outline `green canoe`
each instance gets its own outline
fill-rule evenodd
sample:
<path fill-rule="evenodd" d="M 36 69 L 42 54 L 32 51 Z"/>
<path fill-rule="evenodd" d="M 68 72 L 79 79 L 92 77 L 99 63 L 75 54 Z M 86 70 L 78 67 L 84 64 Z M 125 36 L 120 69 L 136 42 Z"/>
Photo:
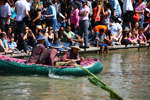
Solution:
<path fill-rule="evenodd" d="M 85 71 L 81 69 L 74 65 L 70 66 L 60 66 L 57 68 L 50 66 L 46 65 L 38 64 L 27 63 L 27 60 L 20 59 L 8 57 L 1 55 L 0 56 L 0 73 L 10 74 L 17 75 L 38 75 L 49 76 L 47 75 L 52 74 L 62 76 L 66 75 L 69 76 L 81 76 L 89 74 Z M 100 73 L 103 69 L 103 67 L 99 60 L 92 58 L 87 58 L 82 62 L 80 63 L 82 64 L 78 64 L 84 68 L 88 69 L 91 72 L 95 74 L 96 74 Z"/>

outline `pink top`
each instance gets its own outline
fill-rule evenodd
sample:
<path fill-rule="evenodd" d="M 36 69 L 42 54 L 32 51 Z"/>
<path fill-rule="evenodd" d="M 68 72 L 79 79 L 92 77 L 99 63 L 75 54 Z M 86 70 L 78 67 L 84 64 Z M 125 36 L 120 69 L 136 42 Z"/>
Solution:
<path fill-rule="evenodd" d="M 32 52 L 30 58 L 28 62 L 31 63 L 35 63 L 33 64 L 39 63 L 40 55 L 46 50 L 44 46 L 45 45 L 40 44 L 36 44 L 36 46 L 35 44 L 32 50 Z"/>
<path fill-rule="evenodd" d="M 79 12 L 83 13 L 83 12 L 87 11 L 88 13 L 84 16 L 80 16 L 80 20 L 88 20 L 89 18 L 88 19 L 89 11 L 89 7 L 86 5 L 85 7 L 81 7 Z"/>
<path fill-rule="evenodd" d="M 70 15 L 70 23 L 74 24 L 75 29 L 76 28 L 79 22 L 79 16 L 78 15 L 79 11 L 80 10 L 76 9 L 72 11 Z"/>
<path fill-rule="evenodd" d="M 98 9 L 97 8 L 99 7 L 95 7 L 93 10 L 93 15 L 92 18 L 94 22 Z M 96 21 L 100 21 L 100 13 L 99 13 L 97 18 Z M 100 11 L 101 13 L 101 10 Z"/>
<path fill-rule="evenodd" d="M 140 5 L 137 3 L 134 8 L 136 12 L 137 11 L 143 11 L 141 10 L 145 9 L 145 4 L 141 3 Z M 144 14 L 144 13 L 143 12 L 143 14 Z"/>

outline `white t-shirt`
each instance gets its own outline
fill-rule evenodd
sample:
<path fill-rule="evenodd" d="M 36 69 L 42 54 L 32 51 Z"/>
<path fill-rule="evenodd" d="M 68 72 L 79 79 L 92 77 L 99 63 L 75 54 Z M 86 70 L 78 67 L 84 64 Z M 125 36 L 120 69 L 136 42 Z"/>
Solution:
<path fill-rule="evenodd" d="M 11 13 L 11 8 L 7 2 L 4 6 L 3 4 L 1 5 L 0 6 L 0 11 L 1 17 L 8 17 L 8 14 L 10 17 Z"/>
<path fill-rule="evenodd" d="M 121 28 L 122 30 L 122 26 L 118 23 L 114 23 L 113 26 L 109 26 L 109 29 L 113 35 L 117 35 L 117 33 L 118 33 Z M 120 37 L 122 33 L 121 32 L 119 36 L 118 34 L 118 39 Z"/>
<path fill-rule="evenodd" d="M 126 13 L 128 9 L 128 11 L 133 11 L 133 6 L 131 0 L 124 0 L 123 7 L 123 13 Z"/>
<path fill-rule="evenodd" d="M 25 0 L 21 0 L 19 1 L 18 1 L 15 3 L 15 7 L 17 11 L 16 21 L 22 21 L 23 19 L 26 15 L 25 14 L 25 10 L 29 10 L 28 11 L 30 10 L 29 3 Z"/>

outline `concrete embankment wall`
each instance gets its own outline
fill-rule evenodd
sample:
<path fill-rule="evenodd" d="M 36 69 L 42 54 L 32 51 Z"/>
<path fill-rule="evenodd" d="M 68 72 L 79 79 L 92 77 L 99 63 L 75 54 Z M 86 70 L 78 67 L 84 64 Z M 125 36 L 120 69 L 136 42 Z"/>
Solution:
<path fill-rule="evenodd" d="M 123 45 L 119 45 L 109 46 L 109 50 L 111 51 L 116 50 L 127 50 L 136 49 L 137 51 L 143 48 L 145 48 L 149 49 L 150 45 L 150 44 L 147 43 L 146 46 L 142 46 L 138 44 L 135 45 L 131 44 L 130 46 L 130 44 L 127 46 Z M 81 51 L 79 51 L 81 55 L 82 54 L 97 53 L 101 52 L 100 51 L 100 49 L 96 47 L 91 46 L 90 48 L 85 49 L 81 49 Z M 9 55 L 11 54 L 4 55 L 6 56 L 18 58 L 30 57 L 30 54 L 22 53 L 20 54 L 15 54 Z M 64 53 L 60 53 L 57 55 L 61 55 L 60 56 Z"/>

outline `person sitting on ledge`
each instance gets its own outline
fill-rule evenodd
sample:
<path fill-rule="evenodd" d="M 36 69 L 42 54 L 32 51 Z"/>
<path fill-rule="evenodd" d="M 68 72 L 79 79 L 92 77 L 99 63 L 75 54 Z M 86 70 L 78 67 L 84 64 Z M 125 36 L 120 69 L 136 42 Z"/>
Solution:
<path fill-rule="evenodd" d="M 30 63 L 37 64 L 43 64 L 51 66 L 54 66 L 54 59 L 57 53 L 57 50 L 55 49 L 48 49 L 47 51 L 43 44 L 45 40 L 45 37 L 43 35 L 39 34 L 40 35 L 36 38 L 37 42 L 34 46 L 29 60 L 28 62 Z M 59 48 L 62 46 L 60 45 L 56 45 L 55 48 Z"/>
<path fill-rule="evenodd" d="M 44 44 L 42 44 L 46 47 L 44 48 L 48 48 L 50 43 L 49 44 L 48 38 L 46 38 L 45 34 L 42 34 L 46 32 L 46 29 L 43 30 L 42 26 L 41 25 L 37 25 L 35 29 L 35 36 L 38 37 L 38 35 L 44 35 L 45 37 Z"/>
<path fill-rule="evenodd" d="M 24 49 L 24 50 L 27 54 L 31 53 L 29 51 L 29 48 L 26 46 L 28 45 L 33 46 L 35 43 L 35 39 L 36 39 L 34 34 L 31 30 L 31 28 L 30 30 L 28 26 L 27 26 L 25 27 L 24 28 L 24 33 L 22 33 L 19 35 L 18 42 L 18 47 L 16 47 L 20 50 Z"/>
<path fill-rule="evenodd" d="M 146 45 L 147 41 L 146 36 L 144 34 L 144 29 L 143 28 L 139 28 L 139 32 L 138 39 L 139 44 L 144 45 Z"/>
<path fill-rule="evenodd" d="M 97 32 L 97 33 L 94 43 L 97 48 L 101 47 L 101 53 L 102 55 L 104 51 L 104 47 L 106 50 L 107 55 L 109 50 L 109 49 L 107 44 L 105 44 L 106 38 L 106 34 L 104 33 L 104 29 L 100 29 L 100 32 Z"/>
<path fill-rule="evenodd" d="M 131 37 L 130 29 L 127 27 L 125 27 L 125 28 L 122 35 L 120 37 L 119 41 L 119 45 L 123 45 L 127 46 L 129 43 L 130 42 L 131 44 L 130 40 L 131 40 L 130 36 Z"/>
<path fill-rule="evenodd" d="M 110 18 L 109 28 L 108 28 L 111 32 L 113 35 L 112 40 L 113 38 L 113 42 L 118 42 L 120 37 L 122 33 L 122 26 L 118 23 L 114 23 L 112 18 Z"/>
<path fill-rule="evenodd" d="M 60 26 L 59 34 L 63 34 L 61 35 L 63 36 L 61 40 L 63 42 L 65 49 L 70 46 L 75 44 L 75 42 L 80 42 L 82 46 L 84 46 L 84 42 L 83 37 L 82 39 L 79 35 L 75 34 L 71 31 L 71 27 L 68 25 L 67 27 L 66 25 L 66 30 L 62 33 L 63 28 L 61 27 Z"/>
<path fill-rule="evenodd" d="M 77 42 L 76 45 L 72 46 L 70 46 L 71 50 L 66 52 L 63 56 L 62 55 L 61 61 L 65 61 L 66 62 L 71 61 L 72 63 L 77 62 L 78 63 L 82 63 L 80 62 L 84 60 L 84 57 L 79 58 L 79 52 L 78 52 L 80 49 L 78 45 L 77 46 Z"/>

